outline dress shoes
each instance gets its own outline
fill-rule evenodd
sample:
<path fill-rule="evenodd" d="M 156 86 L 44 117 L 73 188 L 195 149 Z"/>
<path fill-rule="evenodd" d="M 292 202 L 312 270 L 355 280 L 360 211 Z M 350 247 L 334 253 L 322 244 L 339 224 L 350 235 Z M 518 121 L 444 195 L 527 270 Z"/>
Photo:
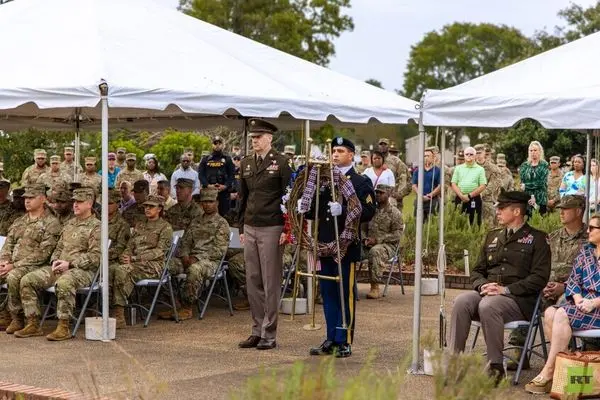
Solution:
<path fill-rule="evenodd" d="M 352 352 L 351 347 L 351 345 L 347 343 L 341 343 L 336 346 L 335 351 L 335 357 L 338 358 L 345 358 L 351 356 Z"/>
<path fill-rule="evenodd" d="M 313 356 L 328 355 L 332 355 L 334 351 L 334 345 L 333 341 L 325 340 L 320 346 L 311 348 L 308 353 Z"/>
<path fill-rule="evenodd" d="M 251 335 L 246 340 L 239 343 L 238 346 L 241 348 L 254 348 L 258 346 L 258 345 L 261 340 L 260 336 Z"/>
<path fill-rule="evenodd" d="M 273 340 L 269 340 L 262 338 L 261 338 L 259 342 L 256 346 L 256 349 L 259 350 L 267 350 L 272 349 L 276 347 L 276 342 L 273 338 Z"/>

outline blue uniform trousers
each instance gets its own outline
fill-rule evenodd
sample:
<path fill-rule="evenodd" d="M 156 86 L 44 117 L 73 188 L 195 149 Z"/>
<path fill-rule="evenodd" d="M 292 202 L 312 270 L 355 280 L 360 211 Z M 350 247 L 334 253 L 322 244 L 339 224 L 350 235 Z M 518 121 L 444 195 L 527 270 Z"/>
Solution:
<path fill-rule="evenodd" d="M 320 286 L 323 303 L 327 332 L 327 340 L 331 341 L 337 344 L 347 343 L 352 344 L 355 321 L 355 311 L 357 292 L 357 287 L 355 277 L 355 263 L 342 258 L 342 279 L 344 283 L 344 287 L 346 318 L 346 322 L 349 330 L 337 329 L 342 327 L 342 319 L 339 289 L 339 282 L 330 280 L 320 279 Z M 338 265 L 332 257 L 320 257 L 321 269 L 320 274 L 328 276 L 338 276 Z"/>

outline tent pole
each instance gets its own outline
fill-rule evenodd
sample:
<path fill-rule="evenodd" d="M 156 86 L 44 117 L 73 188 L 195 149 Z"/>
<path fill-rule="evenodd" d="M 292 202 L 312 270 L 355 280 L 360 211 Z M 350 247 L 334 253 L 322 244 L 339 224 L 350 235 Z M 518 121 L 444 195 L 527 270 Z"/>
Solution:
<path fill-rule="evenodd" d="M 101 203 L 102 207 L 101 222 L 101 282 L 102 304 L 102 320 L 103 324 L 102 335 L 102 341 L 109 342 L 109 289 L 108 278 L 109 274 L 108 261 L 108 168 L 108 86 L 104 81 L 99 87 L 101 93 L 102 115 L 102 130 L 101 149 L 102 159 L 101 163 L 102 167 L 102 184 Z"/>
<path fill-rule="evenodd" d="M 425 129 L 423 123 L 423 112 L 424 100 L 422 99 L 420 103 L 419 112 L 419 139 L 418 184 L 416 222 L 415 272 L 414 287 L 413 321 L 412 362 L 409 372 L 415 374 L 420 373 L 419 368 L 420 327 L 421 305 L 421 285 L 422 269 L 423 239 L 423 195 L 424 171 Z"/>
<path fill-rule="evenodd" d="M 445 136 L 446 130 L 442 129 L 440 148 L 440 189 L 439 214 L 439 230 L 438 253 L 444 243 L 444 224 L 445 214 L 444 216 L 445 208 L 445 174 L 444 170 L 445 166 L 445 153 L 446 149 Z M 444 276 L 445 272 L 442 268 L 439 272 L 439 284 L 440 290 L 444 284 Z"/>
<path fill-rule="evenodd" d="M 592 130 L 588 130 L 587 133 L 586 159 L 586 176 L 585 195 L 587 199 L 589 199 L 590 191 L 590 179 L 591 173 L 590 169 L 591 165 L 592 136 Z M 584 219 L 585 224 L 588 224 L 589 218 L 589 212 L 590 208 L 589 201 L 584 202 L 586 205 Z"/>
<path fill-rule="evenodd" d="M 76 117 L 75 126 L 76 129 L 75 134 L 75 159 L 73 164 L 74 174 L 73 174 L 75 182 L 79 182 L 79 170 L 78 166 L 81 165 L 80 162 L 80 121 L 81 109 L 76 107 L 75 112 L 75 119 Z"/>

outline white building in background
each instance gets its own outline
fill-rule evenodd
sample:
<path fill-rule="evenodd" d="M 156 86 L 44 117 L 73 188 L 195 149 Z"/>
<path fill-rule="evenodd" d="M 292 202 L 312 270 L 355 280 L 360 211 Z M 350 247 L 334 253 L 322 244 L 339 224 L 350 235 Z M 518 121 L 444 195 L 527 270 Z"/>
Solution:
<path fill-rule="evenodd" d="M 418 149 L 419 141 L 419 137 L 418 135 L 405 140 L 406 156 L 404 162 L 409 166 L 418 164 L 419 154 Z M 444 157 L 445 157 L 446 165 L 450 166 L 454 165 L 454 156 L 453 149 L 446 149 Z M 469 146 L 470 146 L 470 140 L 468 136 L 464 135 L 460 138 L 460 142 L 457 147 L 457 152 Z"/>

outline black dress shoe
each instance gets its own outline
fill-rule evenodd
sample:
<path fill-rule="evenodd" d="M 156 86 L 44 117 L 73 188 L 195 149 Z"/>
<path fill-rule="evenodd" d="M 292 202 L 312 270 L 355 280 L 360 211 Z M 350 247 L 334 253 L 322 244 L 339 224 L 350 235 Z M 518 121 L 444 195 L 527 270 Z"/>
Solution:
<path fill-rule="evenodd" d="M 256 349 L 259 350 L 267 350 L 272 349 L 276 347 L 276 341 L 274 340 L 269 340 L 261 338 L 258 344 L 256 345 Z"/>
<path fill-rule="evenodd" d="M 257 346 L 261 340 L 260 336 L 257 336 L 251 335 L 246 340 L 239 343 L 238 346 L 241 348 L 252 348 L 257 347 Z"/>
<path fill-rule="evenodd" d="M 490 364 L 488 372 L 489 376 L 493 378 L 496 388 L 502 381 L 502 380 L 506 378 L 506 372 L 504 368 L 503 364 L 497 364 L 491 363 L 493 364 Z"/>
<path fill-rule="evenodd" d="M 335 351 L 335 357 L 338 358 L 345 358 L 351 356 L 352 352 L 351 347 L 351 345 L 346 343 L 342 343 L 337 345 Z"/>
<path fill-rule="evenodd" d="M 333 353 L 334 349 L 334 344 L 332 341 L 326 340 L 318 347 L 314 347 L 309 350 L 309 354 L 313 356 L 328 355 L 334 354 Z"/>

